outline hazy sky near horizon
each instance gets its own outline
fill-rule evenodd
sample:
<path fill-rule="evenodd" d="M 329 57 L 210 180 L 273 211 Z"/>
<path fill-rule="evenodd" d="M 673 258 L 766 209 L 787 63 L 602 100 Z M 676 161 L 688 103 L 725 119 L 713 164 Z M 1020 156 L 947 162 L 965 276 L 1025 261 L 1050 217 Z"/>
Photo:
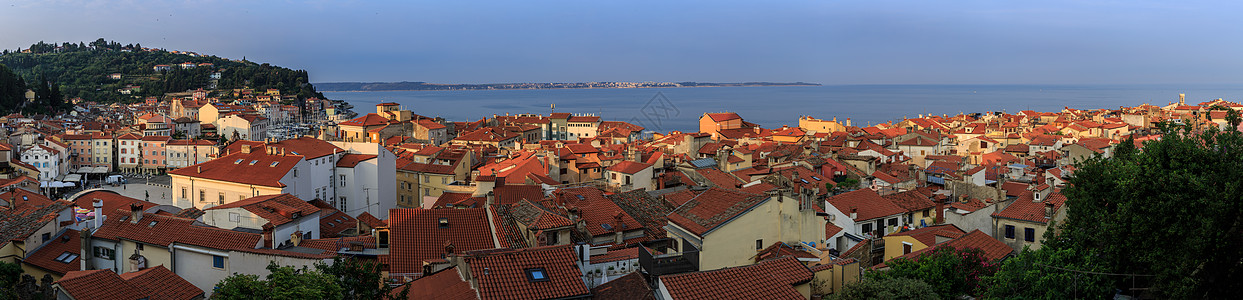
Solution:
<path fill-rule="evenodd" d="M 242 58 L 310 71 L 312 82 L 363 81 L 422 81 L 442 83 L 624 81 L 698 81 L 702 82 L 801 81 L 829 84 L 1042 84 L 1243 83 L 1238 73 L 1243 67 L 1243 25 L 1238 16 L 1243 4 L 1233 1 L 772 1 L 143 1 L 0 0 L 0 48 L 14 49 L 38 42 L 92 41 L 99 38 L 173 50 L 187 50 L 229 58 Z"/>

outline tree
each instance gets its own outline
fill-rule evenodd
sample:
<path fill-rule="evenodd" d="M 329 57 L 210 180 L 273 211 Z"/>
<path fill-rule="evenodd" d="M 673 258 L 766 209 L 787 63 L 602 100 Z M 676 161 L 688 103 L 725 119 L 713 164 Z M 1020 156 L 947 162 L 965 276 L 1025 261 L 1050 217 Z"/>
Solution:
<path fill-rule="evenodd" d="M 264 280 L 259 280 L 257 275 L 239 274 L 235 273 L 223 280 L 215 286 L 215 293 L 212 298 L 223 299 L 342 299 L 342 289 L 337 283 L 333 276 L 306 267 L 296 268 L 289 266 L 280 266 L 271 261 L 267 268 L 270 273 Z"/>
<path fill-rule="evenodd" d="M 1103 298 L 1109 296 L 1114 291 L 1107 276 L 1095 274 L 1105 270 L 1102 265 L 1092 260 L 1092 256 L 1085 255 L 1078 249 L 1057 249 L 1046 247 L 1036 251 L 1023 250 L 1017 257 L 1005 261 L 994 275 L 986 279 L 988 288 L 985 297 L 992 299 L 1064 299 Z"/>
<path fill-rule="evenodd" d="M 385 283 L 379 265 L 372 262 L 367 262 L 352 258 L 336 256 L 330 264 L 319 263 L 315 265 L 315 269 L 334 278 L 337 285 L 343 289 L 342 293 L 344 299 L 385 299 L 394 289 Z"/>
<path fill-rule="evenodd" d="M 925 251 L 914 259 L 898 258 L 886 263 L 890 268 L 885 271 L 870 272 L 865 274 L 866 278 L 880 279 L 889 278 L 905 278 L 916 279 L 926 283 L 938 294 L 949 299 L 954 299 L 964 295 L 972 296 L 981 294 L 984 290 L 981 284 L 982 279 L 993 275 L 998 267 L 984 255 L 982 250 L 974 248 L 957 249 L 946 245 L 939 245 L 929 251 Z"/>
<path fill-rule="evenodd" d="M 888 277 L 886 278 L 866 278 L 857 282 L 843 286 L 840 292 L 834 294 L 832 298 L 840 300 L 871 299 L 910 299 L 931 300 L 940 299 L 940 297 L 932 287 L 926 283 L 917 279 L 894 277 Z"/>
<path fill-rule="evenodd" d="M 1100 281 L 1105 288 L 1089 290 L 1107 294 L 1093 296 L 1108 296 L 1106 288 L 1117 289 L 1130 293 L 1131 286 L 1150 287 L 1154 297 L 1180 299 L 1211 299 L 1236 297 L 1237 290 L 1243 289 L 1243 207 L 1243 141 L 1243 133 L 1236 131 L 1220 132 L 1215 126 L 1199 132 L 1189 125 L 1167 124 L 1157 126 L 1163 138 L 1145 142 L 1141 150 L 1123 150 L 1108 158 L 1097 156 L 1081 162 L 1063 193 L 1066 197 L 1067 217 L 1060 226 L 1055 227 L 1057 234 L 1047 236 L 1041 249 L 1007 266 L 995 283 L 1007 278 L 1026 281 L 1017 284 L 1050 288 L 1070 292 L 1065 273 L 1052 271 L 1049 267 L 1073 270 L 1078 274 L 1089 272 L 1132 275 L 1109 275 Z M 990 291 L 994 295 L 1011 295 L 1004 290 Z M 999 283 L 994 289 L 1011 286 Z"/>

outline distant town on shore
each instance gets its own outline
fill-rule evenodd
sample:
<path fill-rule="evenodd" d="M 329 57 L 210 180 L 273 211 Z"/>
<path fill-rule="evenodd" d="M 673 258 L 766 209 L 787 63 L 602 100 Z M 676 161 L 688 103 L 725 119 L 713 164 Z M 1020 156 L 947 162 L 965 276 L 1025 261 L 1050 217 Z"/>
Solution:
<path fill-rule="evenodd" d="M 661 88 L 684 87 L 746 87 L 769 86 L 821 86 L 817 83 L 797 82 L 790 83 L 772 82 L 713 83 L 697 82 L 589 82 L 567 83 L 495 83 L 473 84 L 444 84 L 421 82 L 342 82 L 314 83 L 319 91 L 405 91 L 428 90 L 495 90 L 518 89 L 583 89 L 606 88 Z"/>

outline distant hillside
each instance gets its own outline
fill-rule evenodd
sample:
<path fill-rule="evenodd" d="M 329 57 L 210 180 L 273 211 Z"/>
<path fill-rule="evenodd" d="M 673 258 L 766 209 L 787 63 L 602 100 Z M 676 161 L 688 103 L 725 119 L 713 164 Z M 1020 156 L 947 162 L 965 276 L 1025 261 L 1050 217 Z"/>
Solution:
<path fill-rule="evenodd" d="M 602 88 L 651 88 L 674 87 L 713 87 L 736 86 L 817 86 L 821 84 L 800 82 L 790 83 L 757 82 L 735 83 L 710 83 L 688 82 L 598 82 L 576 83 L 498 83 L 476 84 L 440 84 L 421 82 L 406 82 L 349 82 L 315 83 L 320 91 L 397 91 L 420 90 L 489 90 L 512 89 L 579 89 Z"/>
<path fill-rule="evenodd" d="M 257 90 L 278 89 L 285 95 L 297 95 L 301 98 L 322 97 L 308 81 L 308 72 L 241 60 L 231 60 L 214 56 L 200 55 L 193 52 L 167 51 L 160 49 L 144 48 L 139 44 L 124 45 L 100 39 L 90 43 L 73 43 L 51 44 L 40 42 L 20 51 L 4 50 L 0 55 L 0 62 L 26 81 L 32 82 L 41 75 L 58 86 L 65 97 L 105 102 L 121 102 L 132 101 L 148 96 L 158 96 L 168 92 L 180 92 L 201 88 L 211 88 L 228 89 L 249 87 Z M 169 65 L 156 71 L 156 65 Z M 219 73 L 219 78 L 213 78 L 214 73 Z M 121 94 L 124 89 L 129 95 Z M 181 63 L 188 63 L 184 69 Z"/>

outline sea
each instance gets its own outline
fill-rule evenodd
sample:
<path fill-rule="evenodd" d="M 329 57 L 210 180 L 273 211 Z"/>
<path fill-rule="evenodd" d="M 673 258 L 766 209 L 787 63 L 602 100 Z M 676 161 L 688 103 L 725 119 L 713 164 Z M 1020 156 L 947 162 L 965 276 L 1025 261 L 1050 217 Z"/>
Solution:
<path fill-rule="evenodd" d="M 571 89 L 325 92 L 329 99 L 349 101 L 360 115 L 374 111 L 375 103 L 394 102 L 419 115 L 444 118 L 450 121 L 473 121 L 495 115 L 569 113 L 600 116 L 604 120 L 629 122 L 660 133 L 672 131 L 694 132 L 698 130 L 698 119 L 706 112 L 736 112 L 745 120 L 771 129 L 786 125 L 797 126 L 800 115 L 824 119 L 836 118 L 843 123 L 849 117 L 854 126 L 865 126 L 927 115 L 970 113 L 1034 111 L 1055 112 L 1067 107 L 1077 109 L 1114 109 L 1146 103 L 1161 106 L 1178 101 L 1179 94 L 1185 94 L 1187 103 L 1193 104 L 1220 98 L 1238 103 L 1243 97 L 1243 85 L 1216 84 L 1152 85 L 836 85 L 814 86 L 657 88 L 629 89 Z"/>

